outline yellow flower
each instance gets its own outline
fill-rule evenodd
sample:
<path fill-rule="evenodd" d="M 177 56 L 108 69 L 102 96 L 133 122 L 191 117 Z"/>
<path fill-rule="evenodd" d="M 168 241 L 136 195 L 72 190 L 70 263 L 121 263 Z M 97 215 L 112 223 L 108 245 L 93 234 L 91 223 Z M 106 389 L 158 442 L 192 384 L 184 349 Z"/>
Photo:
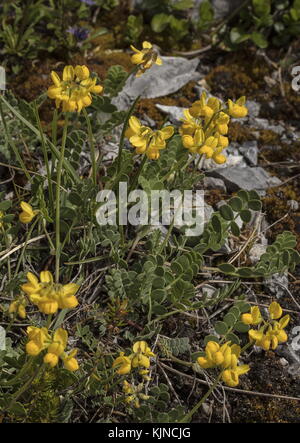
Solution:
<path fill-rule="evenodd" d="M 28 283 L 23 284 L 21 288 L 28 296 L 31 302 L 36 305 L 41 312 L 48 315 L 56 313 L 58 309 L 70 309 L 74 308 L 78 305 L 78 301 L 75 295 L 79 287 L 77 284 L 71 283 L 64 285 L 54 283 L 52 274 L 48 271 L 42 271 L 40 274 L 40 282 L 35 275 L 29 272 L 27 276 Z"/>
<path fill-rule="evenodd" d="M 206 346 L 205 351 L 205 357 L 199 357 L 197 360 L 199 364 L 202 368 L 206 369 L 218 366 L 225 368 L 229 367 L 236 363 L 240 354 L 240 347 L 236 345 L 230 346 L 230 342 L 227 342 L 221 346 L 217 343 L 213 341 L 209 341 Z"/>
<path fill-rule="evenodd" d="M 237 366 L 233 369 L 227 369 L 222 372 L 222 379 L 227 386 L 232 387 L 236 387 L 239 383 L 239 376 L 248 372 L 250 369 L 249 365 L 239 365 L 241 366 Z"/>
<path fill-rule="evenodd" d="M 173 126 L 166 126 L 160 130 L 154 131 L 150 128 L 142 125 L 139 120 L 139 119 L 132 115 L 129 120 L 129 126 L 126 131 L 125 135 L 136 149 L 136 154 L 144 154 L 150 159 L 158 159 L 160 155 L 159 151 L 166 147 L 166 140 L 173 136 L 174 130 Z"/>
<path fill-rule="evenodd" d="M 229 115 L 235 118 L 242 118 L 248 115 L 248 110 L 245 106 L 246 99 L 245 96 L 241 96 L 235 103 L 231 100 L 229 98 L 228 103 L 228 111 Z"/>
<path fill-rule="evenodd" d="M 182 142 L 184 147 L 188 149 L 192 153 L 200 153 L 199 151 L 201 147 L 204 143 L 205 139 L 204 131 L 201 129 L 196 129 L 193 136 L 191 135 L 183 135 L 182 138 Z"/>
<path fill-rule="evenodd" d="M 189 110 L 190 114 L 194 117 L 197 118 L 201 117 L 205 118 L 206 123 L 207 122 L 211 119 L 214 114 L 220 110 L 221 106 L 220 100 L 214 97 L 212 97 L 207 100 L 207 96 L 205 92 L 204 91 L 201 95 L 200 100 L 195 101 L 192 105 L 192 106 Z"/>
<path fill-rule="evenodd" d="M 123 382 L 123 392 L 125 392 L 127 394 L 132 394 L 134 391 L 132 385 L 125 380 Z"/>
<path fill-rule="evenodd" d="M 282 311 L 283 313 L 281 306 L 275 301 L 270 304 L 269 309 L 270 318 L 273 320 L 273 319 L 277 320 L 278 319 L 282 316 Z"/>
<path fill-rule="evenodd" d="M 75 357 L 77 353 L 77 349 L 73 349 L 68 355 L 64 355 L 63 357 L 64 367 L 68 370 L 72 372 L 73 372 L 79 369 L 79 365 L 77 359 L 73 357 Z"/>
<path fill-rule="evenodd" d="M 248 313 L 242 314 L 241 319 L 243 323 L 250 325 L 257 325 L 263 321 L 261 320 L 263 320 L 258 306 L 253 306 L 255 307 L 251 307 L 251 309 L 250 313 Z"/>
<path fill-rule="evenodd" d="M 49 344 L 50 342 L 51 344 L 51 338 L 48 332 L 47 328 L 39 328 L 31 326 L 30 325 L 27 329 L 28 341 L 26 345 L 26 351 L 29 355 L 34 356 L 38 355 L 42 350 L 46 349 Z"/>
<path fill-rule="evenodd" d="M 228 133 L 228 125 L 230 121 L 230 117 L 226 113 L 222 112 L 220 112 L 215 121 L 216 128 L 217 130 L 220 134 L 225 135 Z"/>
<path fill-rule="evenodd" d="M 155 355 L 145 341 L 137 341 L 133 346 L 133 353 L 131 356 L 132 362 L 132 366 L 133 368 L 138 367 L 142 367 L 148 369 L 150 366 L 150 357 L 155 357 Z"/>
<path fill-rule="evenodd" d="M 290 318 L 289 314 L 285 316 L 278 321 L 273 321 L 272 323 L 262 327 L 258 330 L 250 329 L 248 333 L 250 340 L 254 341 L 255 345 L 260 347 L 266 351 L 270 349 L 274 350 L 277 348 L 278 344 L 286 342 L 288 340 L 288 336 L 284 329 L 288 325 Z"/>
<path fill-rule="evenodd" d="M 30 223 L 35 216 L 38 212 L 37 210 L 33 210 L 31 206 L 27 203 L 25 202 L 21 202 L 20 206 L 21 206 L 22 211 L 19 215 L 19 219 L 22 223 L 26 224 Z"/>
<path fill-rule="evenodd" d="M 153 64 L 162 65 L 162 61 L 155 50 L 153 48 L 151 43 L 144 41 L 142 45 L 143 49 L 141 50 L 136 49 L 135 47 L 131 45 L 131 49 L 136 53 L 131 56 L 131 61 L 134 65 L 138 65 L 139 68 L 136 74 L 136 77 L 140 77 L 145 71 L 153 66 Z"/>
<path fill-rule="evenodd" d="M 67 345 L 68 336 L 67 331 L 62 328 L 58 328 L 54 333 L 52 337 L 50 335 L 47 328 L 39 328 L 31 326 L 27 328 L 28 340 L 26 347 L 26 352 L 32 356 L 36 356 L 43 350 L 48 349 L 43 359 L 44 363 L 53 368 L 58 364 L 60 357 L 64 363 L 65 368 L 71 371 L 77 370 L 79 366 L 77 360 L 74 358 L 77 352 L 76 348 L 68 354 L 65 353 L 65 349 Z"/>
<path fill-rule="evenodd" d="M 179 130 L 180 135 L 189 135 L 193 137 L 195 134 L 196 130 L 202 130 L 202 124 L 190 114 L 190 110 L 188 109 L 184 109 L 183 112 L 185 118 L 182 119 L 183 122 L 181 127 Z"/>
<path fill-rule="evenodd" d="M 27 305 L 26 301 L 24 297 L 20 297 L 16 300 L 12 301 L 9 307 L 9 311 L 8 311 L 10 314 L 15 313 L 21 318 L 24 319 L 26 318 L 26 305 Z"/>
<path fill-rule="evenodd" d="M 118 367 L 117 373 L 120 375 L 124 375 L 129 373 L 131 370 L 131 360 L 130 358 L 125 356 L 123 352 L 121 352 L 119 357 L 117 357 L 114 361 L 112 366 L 113 368 Z"/>
<path fill-rule="evenodd" d="M 62 81 L 56 72 L 52 71 L 51 73 L 51 77 L 53 84 L 48 89 L 47 93 L 49 98 L 55 99 L 57 109 L 62 103 L 62 112 L 80 112 L 84 107 L 88 107 L 92 102 L 92 94 L 100 94 L 104 88 L 100 85 L 96 85 L 97 79 L 92 77 L 91 79 L 89 69 L 84 65 L 77 65 L 75 68 L 69 65 L 64 67 Z"/>

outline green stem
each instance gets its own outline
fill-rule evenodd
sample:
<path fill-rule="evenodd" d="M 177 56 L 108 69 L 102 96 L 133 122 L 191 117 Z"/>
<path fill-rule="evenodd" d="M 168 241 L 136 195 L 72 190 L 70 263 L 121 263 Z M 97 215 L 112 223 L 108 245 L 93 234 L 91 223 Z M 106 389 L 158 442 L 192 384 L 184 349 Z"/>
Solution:
<path fill-rule="evenodd" d="M 65 148 L 67 135 L 68 123 L 68 114 L 66 114 L 65 122 L 63 132 L 62 142 L 60 155 L 57 168 L 57 172 L 56 195 L 56 212 L 55 223 L 56 251 L 55 258 L 56 256 L 55 267 L 55 279 L 57 284 L 59 282 L 60 260 L 61 253 L 60 232 L 60 190 L 62 173 Z"/>
<path fill-rule="evenodd" d="M 31 237 L 31 235 L 34 229 L 40 218 L 39 215 L 34 222 L 33 222 L 28 231 L 26 236 L 25 243 L 21 252 L 17 265 L 15 269 L 15 276 L 18 274 L 22 260 L 23 260 L 24 255 L 27 245 L 27 243 Z"/>
<path fill-rule="evenodd" d="M 22 159 L 19 152 L 17 147 L 14 142 L 8 130 L 6 122 L 4 115 L 2 104 L 0 99 L 0 110 L 1 119 L 3 123 L 5 133 L 8 144 L 10 145 L 13 150 L 16 157 L 29 182 L 33 182 Z M 0 98 L 4 100 L 2 97 Z"/>
<path fill-rule="evenodd" d="M 41 143 L 46 169 L 48 183 L 49 197 L 50 204 L 52 211 L 54 208 L 54 201 L 52 185 L 51 174 L 50 170 L 48 157 L 46 144 L 45 141 L 44 134 L 42 128 L 38 110 L 36 102 L 34 102 L 34 107 L 35 115 L 39 131 L 40 131 Z"/>
<path fill-rule="evenodd" d="M 32 377 L 24 384 L 21 387 L 14 395 L 8 406 L 7 410 L 9 411 L 10 409 L 17 400 L 30 386 L 35 379 L 39 374 L 44 365 L 44 363 L 42 363 L 36 370 Z"/>
<path fill-rule="evenodd" d="M 84 107 L 83 111 L 86 121 L 88 130 L 88 134 L 91 152 L 92 172 L 92 177 L 94 185 L 96 185 L 97 181 L 97 169 L 96 160 L 95 147 L 93 138 L 93 134 L 90 120 L 87 112 L 85 108 Z"/>
<path fill-rule="evenodd" d="M 201 399 L 188 414 L 187 414 L 178 422 L 181 423 L 189 423 L 192 418 L 192 417 L 197 411 L 200 407 L 210 395 L 213 391 L 219 382 L 221 378 L 221 374 L 223 373 L 220 373 L 218 377 L 213 384 L 212 384 L 207 392 Z"/>
<path fill-rule="evenodd" d="M 138 96 L 133 103 L 128 112 L 125 118 L 124 124 L 123 126 L 121 135 L 120 140 L 118 153 L 117 164 L 117 177 L 118 175 L 121 167 L 122 153 L 123 148 L 125 139 L 125 133 L 127 129 L 129 120 L 134 111 L 136 104 L 138 101 L 140 97 L 141 96 Z"/>
<path fill-rule="evenodd" d="M 129 193 L 133 190 L 134 190 L 138 183 L 138 180 L 141 173 L 147 160 L 147 159 L 146 155 L 144 155 L 143 159 L 142 159 L 138 169 L 134 177 L 131 185 L 129 189 Z"/>

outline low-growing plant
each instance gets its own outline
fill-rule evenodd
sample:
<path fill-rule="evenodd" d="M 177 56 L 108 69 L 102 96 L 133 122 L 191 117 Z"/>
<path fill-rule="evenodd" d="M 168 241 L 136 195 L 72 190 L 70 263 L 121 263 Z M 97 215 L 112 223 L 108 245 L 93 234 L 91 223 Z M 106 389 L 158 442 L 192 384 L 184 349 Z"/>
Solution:
<path fill-rule="evenodd" d="M 175 222 L 177 212 L 174 206 L 165 229 L 163 224 L 125 225 L 118 216 L 123 210 L 132 211 L 134 200 L 117 204 L 110 214 L 115 223 L 101 224 L 98 216 L 103 203 L 98 198 L 99 190 L 121 194 L 120 184 L 126 184 L 126 198 L 133 191 L 149 196 L 152 191 L 186 191 L 201 183 L 204 174 L 198 170 L 207 159 L 217 165 L 226 163 L 230 118 L 244 118 L 248 113 L 245 97 L 224 102 L 204 94 L 185 111 L 180 129 L 168 123 L 159 128 L 149 127 L 136 112 L 137 97 L 128 111 L 119 111 L 111 101 L 122 89 L 129 76 L 146 76 L 148 70 L 163 63 L 151 43 L 144 41 L 140 50 L 132 46 L 132 71 L 128 74 L 119 66 L 112 66 L 103 82 L 84 65 L 66 65 L 61 73 L 52 71 L 47 96 L 55 106 L 50 130 L 46 131 L 40 121 L 40 108 L 45 96 L 30 103 L 19 102 L 9 93 L 0 96 L 0 109 L 6 148 L 10 156 L 10 167 L 22 173 L 26 186 L 15 184 L 11 195 L 0 194 L 1 319 L 0 336 L 0 398 L 1 416 L 3 421 L 66 422 L 72 419 L 76 405 L 87 401 L 93 421 L 114 421 L 113 411 L 137 421 L 188 422 L 220 381 L 231 387 L 238 386 L 239 378 L 250 370 L 248 364 L 239 364 L 239 359 L 247 359 L 247 349 L 254 344 L 268 351 L 287 341 L 286 327 L 290 319 L 275 300 L 269 305 L 269 319 L 264 319 L 257 305 L 251 307 L 239 289 L 243 278 L 261 278 L 293 269 L 300 261 L 293 234 L 283 231 L 254 267 L 232 265 L 213 257 L 207 262 L 212 252 L 219 251 L 229 238 L 239 241 L 244 228 L 251 220 L 252 214 L 261 210 L 260 196 L 254 191 L 240 191 L 203 222 L 203 230 L 192 237 L 187 234 L 193 225 L 187 221 L 179 228 Z M 166 358 L 198 374 L 211 369 L 218 374 L 204 397 L 188 412 L 185 406 L 172 406 L 167 385 L 155 382 L 154 371 L 159 371 L 159 358 Z M 170 317 L 213 308 L 227 298 L 237 300 L 222 319 L 215 322 L 215 332 L 204 339 L 205 353 L 199 354 L 199 347 L 184 337 L 171 338 L 163 336 L 164 323 Z M 202 271 L 231 275 L 231 284 L 222 286 L 211 295 L 198 293 L 198 285 Z M 118 149 L 114 156 L 106 159 L 101 151 L 99 142 L 108 138 L 118 133 Z M 22 149 L 27 136 L 31 140 L 26 157 Z M 238 333 L 248 333 L 248 340 L 240 338 Z M 178 358 L 191 353 L 189 361 Z M 164 207 L 157 211 L 162 215 Z"/>

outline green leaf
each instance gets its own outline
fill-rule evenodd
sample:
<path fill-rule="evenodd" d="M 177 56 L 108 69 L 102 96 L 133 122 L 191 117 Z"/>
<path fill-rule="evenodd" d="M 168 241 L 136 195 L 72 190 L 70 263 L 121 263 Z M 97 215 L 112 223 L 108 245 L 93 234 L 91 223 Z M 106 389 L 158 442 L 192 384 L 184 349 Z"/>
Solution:
<path fill-rule="evenodd" d="M 219 211 L 221 215 L 225 220 L 229 220 L 230 221 L 234 219 L 234 214 L 230 206 L 225 204 L 220 207 Z"/>
<path fill-rule="evenodd" d="M 228 203 L 229 203 L 230 207 L 236 212 L 238 212 L 242 210 L 243 206 L 243 202 L 241 198 L 237 197 L 234 197 L 230 199 Z"/>
<path fill-rule="evenodd" d="M 234 327 L 234 329 L 238 332 L 245 333 L 249 331 L 250 327 L 250 326 L 245 324 L 242 322 L 237 322 Z"/>
<path fill-rule="evenodd" d="M 221 335 L 225 335 L 227 333 L 228 329 L 227 324 L 225 322 L 219 321 L 214 326 L 214 328 L 217 334 Z"/>
<path fill-rule="evenodd" d="M 230 225 L 230 227 L 231 231 L 234 236 L 239 237 L 240 235 L 240 229 L 236 222 L 232 221 Z"/>
<path fill-rule="evenodd" d="M 222 231 L 222 227 L 219 217 L 217 215 L 213 215 L 211 219 L 211 222 L 214 229 L 217 233 L 220 233 Z"/>
<path fill-rule="evenodd" d="M 241 29 L 236 27 L 235 27 L 231 29 L 230 34 L 230 40 L 232 44 L 238 44 L 249 39 L 250 34 L 246 33 Z"/>
<path fill-rule="evenodd" d="M 170 21 L 171 16 L 167 14 L 161 13 L 154 15 L 154 16 L 151 21 L 151 27 L 154 32 L 159 33 L 163 31 L 168 25 Z"/>
<path fill-rule="evenodd" d="M 228 263 L 222 263 L 224 264 L 220 264 L 218 267 L 222 272 L 227 273 L 234 273 L 236 270 L 236 268 L 232 265 Z"/>
<path fill-rule="evenodd" d="M 230 341 L 232 344 L 236 344 L 239 345 L 240 343 L 239 337 L 233 333 L 230 333 L 226 335 L 226 341 Z"/>
<path fill-rule="evenodd" d="M 70 202 L 71 203 L 76 206 L 80 206 L 82 207 L 84 203 L 79 194 L 75 192 L 71 192 L 68 197 L 68 198 Z"/>
<path fill-rule="evenodd" d="M 262 207 L 262 204 L 260 200 L 251 200 L 248 202 L 248 206 L 250 210 L 251 209 L 255 211 L 260 211 Z"/>
<path fill-rule="evenodd" d="M 236 323 L 236 319 L 234 315 L 233 314 L 229 312 L 230 313 L 228 313 L 224 316 L 223 320 L 227 325 L 227 326 L 231 327 L 232 326 Z"/>
<path fill-rule="evenodd" d="M 236 270 L 236 273 L 241 277 L 248 278 L 246 277 L 251 277 L 252 275 L 252 269 L 248 267 L 241 267 Z"/>
<path fill-rule="evenodd" d="M 251 218 L 251 212 L 249 210 L 245 209 L 240 212 L 240 216 L 243 222 L 247 223 L 250 222 Z"/>
<path fill-rule="evenodd" d="M 248 202 L 249 200 L 249 193 L 247 191 L 243 190 L 239 190 L 237 194 L 237 196 L 241 198 L 244 202 Z"/>
<path fill-rule="evenodd" d="M 258 47 L 263 49 L 268 47 L 268 42 L 264 36 L 264 35 L 258 32 L 254 32 L 251 34 L 251 38 L 252 40 Z"/>
<path fill-rule="evenodd" d="M 10 208 L 12 206 L 12 202 L 9 200 L 5 200 L 1 202 L 0 203 L 0 211 L 4 211 L 3 212 Z"/>

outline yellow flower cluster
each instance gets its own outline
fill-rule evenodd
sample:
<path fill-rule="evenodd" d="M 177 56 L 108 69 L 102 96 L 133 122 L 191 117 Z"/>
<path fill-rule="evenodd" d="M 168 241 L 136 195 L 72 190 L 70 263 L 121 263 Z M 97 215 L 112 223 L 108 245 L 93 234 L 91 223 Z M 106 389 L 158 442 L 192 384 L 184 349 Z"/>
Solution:
<path fill-rule="evenodd" d="M 25 297 L 20 296 L 10 304 L 8 313 L 9 312 L 11 314 L 16 314 L 21 318 L 23 319 L 26 318 L 26 307 L 27 303 Z"/>
<path fill-rule="evenodd" d="M 64 285 L 54 283 L 52 274 L 48 271 L 42 271 L 40 274 L 40 282 L 35 275 L 30 272 L 27 273 L 27 282 L 20 287 L 28 296 L 31 302 L 38 307 L 39 311 L 45 314 L 55 314 L 58 309 L 63 309 L 67 308 L 70 309 L 74 308 L 78 305 L 78 301 L 75 295 L 79 287 L 77 284 L 71 283 Z"/>
<path fill-rule="evenodd" d="M 55 100 L 57 109 L 62 103 L 62 108 L 63 112 L 80 112 L 84 107 L 88 107 L 92 102 L 92 93 L 97 94 L 101 93 L 104 88 L 100 85 L 96 85 L 97 79 L 90 77 L 90 73 L 88 67 L 84 65 L 77 65 L 75 68 L 70 65 L 64 67 L 62 81 L 56 72 L 52 71 L 51 73 L 51 77 L 53 84 L 47 89 L 48 97 Z"/>
<path fill-rule="evenodd" d="M 47 328 L 40 328 L 31 326 L 27 328 L 28 341 L 26 345 L 26 351 L 28 355 L 35 356 L 39 355 L 42 351 L 47 350 L 47 353 L 45 354 L 43 359 L 44 363 L 50 365 L 53 369 L 58 363 L 60 358 L 63 362 L 66 369 L 70 371 L 76 371 L 79 367 L 78 363 L 75 357 L 78 351 L 75 349 L 68 353 L 64 352 L 67 345 L 68 336 L 67 331 L 61 328 L 57 329 L 51 337 Z"/>
<path fill-rule="evenodd" d="M 287 334 L 284 329 L 288 325 L 290 318 L 289 314 L 282 317 L 282 307 L 276 302 L 272 302 L 268 309 L 269 311 L 270 321 L 265 321 L 262 317 L 258 306 L 251 307 L 251 312 L 242 315 L 241 319 L 245 324 L 252 325 L 258 325 L 259 329 L 250 329 L 248 333 L 251 342 L 267 351 L 271 348 L 273 350 L 277 349 L 278 344 L 286 342 L 288 338 Z"/>
<path fill-rule="evenodd" d="M 224 382 L 227 386 L 234 387 L 238 385 L 239 381 L 239 376 L 248 372 L 250 369 L 249 365 L 238 365 L 238 360 L 240 356 L 241 350 L 240 346 L 235 344 L 231 345 L 229 341 L 221 345 L 213 341 L 209 341 L 205 348 L 205 357 L 198 357 L 197 361 L 200 366 L 205 369 L 216 367 L 219 367 L 221 370 L 221 377 Z"/>
<path fill-rule="evenodd" d="M 20 206 L 21 206 L 22 211 L 19 215 L 19 219 L 21 223 L 27 224 L 31 222 L 38 212 L 38 210 L 33 210 L 32 206 L 29 204 L 25 202 L 21 202 Z"/>
<path fill-rule="evenodd" d="M 179 131 L 182 137 L 182 142 L 185 148 L 189 149 L 191 153 L 203 154 L 208 158 L 212 158 L 218 164 L 226 163 L 226 157 L 222 152 L 229 145 L 227 134 L 230 117 L 239 118 L 246 116 L 248 111 L 245 105 L 245 97 L 242 97 L 235 103 L 228 99 L 228 108 L 222 108 L 222 104 L 219 99 L 212 97 L 207 99 L 206 93 L 204 91 L 199 100 L 195 101 L 189 109 L 184 110 L 184 116 L 183 123 Z"/>
<path fill-rule="evenodd" d="M 129 140 L 132 145 L 136 148 L 135 152 L 138 154 L 145 154 L 149 159 L 156 160 L 160 157 L 160 151 L 166 147 L 166 140 L 173 136 L 174 130 L 173 126 L 166 126 L 160 130 L 154 131 L 150 128 L 142 125 L 138 118 L 131 116 L 129 120 L 129 126 L 126 131 L 125 135 Z"/>
<path fill-rule="evenodd" d="M 128 356 L 125 356 L 123 351 L 114 361 L 112 367 L 117 368 L 117 373 L 120 375 L 125 375 L 131 372 L 131 370 L 135 368 L 139 368 L 139 374 L 143 376 L 144 379 L 149 379 L 148 374 L 148 370 L 150 366 L 150 357 L 155 357 L 155 355 L 145 341 L 139 341 L 134 344 L 132 349 L 133 353 Z"/>
<path fill-rule="evenodd" d="M 131 61 L 133 64 L 138 66 L 138 70 L 135 77 L 140 77 L 145 71 L 151 68 L 153 64 L 162 65 L 162 61 L 155 50 L 150 42 L 144 41 L 142 44 L 142 50 L 139 50 L 132 46 L 129 47 L 136 53 L 131 56 Z"/>
<path fill-rule="evenodd" d="M 124 379 L 123 386 L 123 392 L 126 394 L 125 403 L 131 404 L 131 403 L 137 408 L 141 407 L 140 406 L 140 399 L 143 400 L 148 400 L 150 397 L 146 395 L 141 392 L 144 386 L 142 382 L 137 386 L 134 385 L 129 383 L 125 380 Z"/>

